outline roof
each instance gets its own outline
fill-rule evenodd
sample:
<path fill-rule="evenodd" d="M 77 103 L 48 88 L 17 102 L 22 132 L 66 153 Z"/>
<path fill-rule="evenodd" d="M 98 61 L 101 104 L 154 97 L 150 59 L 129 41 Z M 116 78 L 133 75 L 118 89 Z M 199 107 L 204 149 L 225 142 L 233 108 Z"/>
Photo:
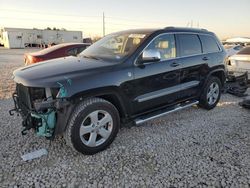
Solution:
<path fill-rule="evenodd" d="M 182 27 L 165 27 L 164 30 L 172 32 L 188 32 L 203 33 L 210 33 L 208 30 L 200 28 L 196 28 Z"/>
<path fill-rule="evenodd" d="M 161 31 L 174 32 L 186 32 L 203 33 L 212 33 L 208 31 L 209 30 L 196 28 L 179 27 L 175 27 L 169 26 L 171 27 L 159 28 L 142 29 L 134 29 L 126 30 L 118 32 L 116 32 L 116 34 L 131 33 L 140 34 L 138 33 L 142 34 L 140 33 L 150 34 L 157 31 Z"/>
<path fill-rule="evenodd" d="M 35 54 L 40 53 L 38 54 L 43 55 L 49 53 L 50 53 L 57 50 L 61 49 L 65 48 L 63 49 L 70 47 L 68 48 L 75 46 L 88 46 L 91 44 L 87 43 L 60 43 L 62 44 L 55 45 L 48 48 L 46 48 L 40 51 L 32 53 L 33 54 Z"/>

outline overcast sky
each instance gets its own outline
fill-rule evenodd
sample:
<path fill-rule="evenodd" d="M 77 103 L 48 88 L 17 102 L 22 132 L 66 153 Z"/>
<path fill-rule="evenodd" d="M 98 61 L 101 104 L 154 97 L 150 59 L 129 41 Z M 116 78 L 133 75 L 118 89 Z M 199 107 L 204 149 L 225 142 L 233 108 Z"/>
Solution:
<path fill-rule="evenodd" d="M 221 38 L 236 36 L 246 36 L 250 37 L 250 0 L 149 0 L 85 0 L 43 0 L 39 1 L 33 0 L 0 0 L 0 27 L 11 27 L 34 28 L 42 29 L 49 27 L 65 28 L 69 30 L 82 30 L 85 36 L 89 36 L 102 35 L 102 15 L 105 11 L 106 33 L 127 29 L 134 28 L 176 26 L 189 26 L 206 28 L 216 33 Z"/>

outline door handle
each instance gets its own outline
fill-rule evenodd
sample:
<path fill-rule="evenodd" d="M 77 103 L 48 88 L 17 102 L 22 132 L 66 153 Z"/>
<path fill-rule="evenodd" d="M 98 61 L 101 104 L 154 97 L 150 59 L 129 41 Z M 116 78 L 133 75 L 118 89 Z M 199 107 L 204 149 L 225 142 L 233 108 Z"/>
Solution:
<path fill-rule="evenodd" d="M 202 60 L 205 61 L 209 60 L 209 58 L 207 57 L 203 57 Z"/>
<path fill-rule="evenodd" d="M 174 62 L 169 65 L 172 67 L 176 67 L 180 65 L 179 63 L 175 62 Z"/>

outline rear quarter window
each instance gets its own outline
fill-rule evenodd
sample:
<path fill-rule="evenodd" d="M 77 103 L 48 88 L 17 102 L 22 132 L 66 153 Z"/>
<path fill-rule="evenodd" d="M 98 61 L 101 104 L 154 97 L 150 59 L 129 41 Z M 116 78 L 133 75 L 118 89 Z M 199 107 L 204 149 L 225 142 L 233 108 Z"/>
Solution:
<path fill-rule="evenodd" d="M 178 34 L 177 37 L 178 37 L 179 45 L 179 50 L 180 50 L 179 54 L 181 57 L 186 56 L 194 55 L 198 55 L 202 53 L 202 50 L 200 40 L 198 36 L 199 35 L 191 34 Z"/>
<path fill-rule="evenodd" d="M 214 37 L 207 35 L 201 35 L 198 37 L 200 37 L 202 44 L 203 52 L 206 53 L 210 53 L 219 52 L 220 50 L 220 49 Z"/>

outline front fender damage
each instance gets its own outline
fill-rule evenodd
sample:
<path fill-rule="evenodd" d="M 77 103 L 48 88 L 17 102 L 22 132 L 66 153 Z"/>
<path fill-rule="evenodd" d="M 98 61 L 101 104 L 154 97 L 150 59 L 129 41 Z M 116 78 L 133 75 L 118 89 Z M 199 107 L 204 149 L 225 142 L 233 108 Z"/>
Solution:
<path fill-rule="evenodd" d="M 13 112 L 17 112 L 18 116 L 20 113 L 23 119 L 22 124 L 24 128 L 22 132 L 23 135 L 27 134 L 27 130 L 34 129 L 36 134 L 50 139 L 56 135 L 62 132 L 66 126 L 66 121 L 72 105 L 71 104 L 67 97 L 67 91 L 70 87 L 71 83 L 70 79 L 64 79 L 67 81 L 64 83 L 58 83 L 59 87 L 58 92 L 56 96 L 52 95 L 52 91 L 51 88 L 44 88 L 45 93 L 44 95 L 40 94 L 42 97 L 36 100 L 32 101 L 33 97 L 31 92 L 32 88 L 30 88 L 23 86 L 17 86 L 17 90 L 13 95 L 14 104 L 15 108 L 9 111 L 10 115 L 14 115 Z"/>
<path fill-rule="evenodd" d="M 57 99 L 50 101 L 46 101 L 38 103 L 35 103 L 35 112 L 31 112 L 31 117 L 36 119 L 37 122 L 39 122 L 38 127 L 36 130 L 36 134 L 39 136 L 43 136 L 48 138 L 52 137 L 57 134 L 59 129 L 55 127 L 61 126 L 63 125 L 58 124 L 58 122 L 63 121 L 65 117 L 67 110 L 69 107 L 71 103 L 66 99 L 61 98 L 63 99 Z"/>

